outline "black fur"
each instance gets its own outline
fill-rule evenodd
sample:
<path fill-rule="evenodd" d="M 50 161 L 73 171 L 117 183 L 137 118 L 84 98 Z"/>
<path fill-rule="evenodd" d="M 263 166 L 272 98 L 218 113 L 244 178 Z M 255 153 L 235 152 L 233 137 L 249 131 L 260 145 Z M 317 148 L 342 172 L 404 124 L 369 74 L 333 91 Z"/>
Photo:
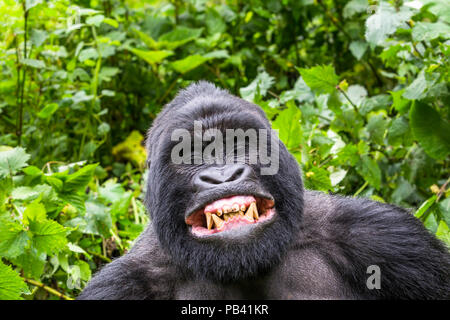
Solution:
<path fill-rule="evenodd" d="M 401 208 L 368 200 L 334 196 L 304 190 L 297 163 L 280 141 L 280 168 L 277 175 L 258 175 L 258 165 L 253 165 L 253 175 L 244 183 L 203 191 L 197 190 L 191 181 L 206 165 L 176 165 L 170 162 L 171 149 L 176 142 L 170 142 L 170 133 L 177 128 L 192 130 L 193 120 L 201 120 L 204 127 L 223 129 L 232 128 L 270 128 L 270 124 L 260 108 L 206 82 L 200 82 L 185 89 L 164 108 L 149 131 L 147 142 L 149 169 L 146 204 L 153 221 L 143 233 L 129 253 L 104 267 L 88 284 L 79 299 L 171 299 L 199 298 L 212 299 L 235 298 L 265 298 L 276 299 L 335 298 L 354 299 L 391 298 L 450 299 L 450 255 L 447 248 L 423 227 L 417 219 Z M 187 209 L 202 203 L 222 198 L 226 195 L 247 194 L 254 192 L 269 194 L 275 199 L 276 219 L 272 224 L 254 233 L 244 241 L 199 241 L 191 235 L 184 220 Z M 369 265 L 378 265 L 381 269 L 381 289 L 369 290 L 366 285 L 366 270 Z"/>

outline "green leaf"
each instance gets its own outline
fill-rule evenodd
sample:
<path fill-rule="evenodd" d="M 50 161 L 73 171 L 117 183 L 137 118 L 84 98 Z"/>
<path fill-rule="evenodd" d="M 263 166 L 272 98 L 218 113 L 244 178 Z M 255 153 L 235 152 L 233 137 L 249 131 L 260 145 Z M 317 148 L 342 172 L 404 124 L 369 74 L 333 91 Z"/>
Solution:
<path fill-rule="evenodd" d="M 315 167 L 313 167 L 308 171 L 304 174 L 305 178 L 305 187 L 311 189 L 317 190 L 326 191 L 332 190 L 331 182 L 329 177 L 330 173 L 330 172 L 323 168 Z"/>
<path fill-rule="evenodd" d="M 95 169 L 99 164 L 90 164 L 92 165 L 87 165 L 80 169 L 76 172 L 68 176 L 64 183 L 63 188 L 63 193 L 71 192 L 84 191 L 84 190 L 94 175 Z"/>
<path fill-rule="evenodd" d="M 32 242 L 34 247 L 40 252 L 44 252 L 50 255 L 58 252 L 64 248 L 67 244 L 66 233 L 66 228 L 65 228 L 56 222 L 52 220 L 39 220 L 41 221 L 30 220 L 29 228 L 32 233 Z"/>
<path fill-rule="evenodd" d="M 368 47 L 368 46 L 367 42 L 361 41 L 354 41 L 350 44 L 349 48 L 353 55 L 357 60 L 360 60 L 366 51 Z"/>
<path fill-rule="evenodd" d="M 104 16 L 104 15 L 99 14 L 101 15 L 98 15 L 92 16 L 86 19 L 86 24 L 89 25 L 93 25 L 97 27 L 99 27 L 102 22 L 103 22 L 105 17 Z"/>
<path fill-rule="evenodd" d="M 426 211 L 435 203 L 437 197 L 438 196 L 434 195 L 433 196 L 426 200 L 413 215 L 417 218 L 421 218 Z"/>
<path fill-rule="evenodd" d="M 421 98 L 427 87 L 427 82 L 424 71 L 420 72 L 418 76 L 408 87 L 403 90 L 405 90 L 402 96 L 407 99 L 411 100 L 415 100 Z"/>
<path fill-rule="evenodd" d="M 173 53 L 172 51 L 163 50 L 159 50 L 147 51 L 131 48 L 130 47 L 130 51 L 131 51 L 139 57 L 147 62 L 152 65 L 159 63 L 160 63 L 166 58 L 174 54 Z"/>
<path fill-rule="evenodd" d="M 412 32 L 412 38 L 416 41 L 429 41 L 439 37 L 448 38 L 450 37 L 450 25 L 444 22 L 438 21 L 433 23 L 431 22 L 417 22 L 414 26 Z"/>
<path fill-rule="evenodd" d="M 39 280 L 44 271 L 44 267 L 46 263 L 46 259 L 47 255 L 44 253 L 39 254 L 35 248 L 27 249 L 24 253 L 17 257 L 11 260 L 14 264 L 21 267 L 23 271 L 25 277 L 30 277 Z"/>
<path fill-rule="evenodd" d="M 399 113 L 403 114 L 404 113 L 409 110 L 410 105 L 410 101 L 402 97 L 404 93 L 405 89 L 402 89 L 398 91 L 389 91 L 393 99 L 393 102 L 392 107 L 396 109 Z"/>
<path fill-rule="evenodd" d="M 27 161 L 30 159 L 30 155 L 26 153 L 24 149 L 20 147 L 15 148 L 10 150 L 0 152 L 0 178 L 14 175 L 21 169 L 27 165 Z"/>
<path fill-rule="evenodd" d="M 293 101 L 289 101 L 291 102 L 287 103 L 288 108 L 284 110 L 277 116 L 276 120 L 272 123 L 272 127 L 279 130 L 279 138 L 281 139 L 288 149 L 298 148 L 302 140 L 302 132 L 300 124 L 301 114 L 300 110 Z"/>
<path fill-rule="evenodd" d="M 23 253 L 28 244 L 29 238 L 27 233 L 20 224 L 16 223 L 6 220 L 2 219 L 0 222 L 0 256 L 8 258 L 13 258 Z"/>
<path fill-rule="evenodd" d="M 47 104 L 38 114 L 39 117 L 45 119 L 50 117 L 54 113 L 58 110 L 59 106 L 57 103 L 49 103 L 51 104 Z"/>
<path fill-rule="evenodd" d="M 14 200 L 29 201 L 34 199 L 38 197 L 39 196 L 39 192 L 30 187 L 18 187 L 14 189 L 13 188 L 11 195 L 11 196 Z"/>
<path fill-rule="evenodd" d="M 226 31 L 226 25 L 223 19 L 219 13 L 214 9 L 212 8 L 208 8 L 206 12 L 205 23 L 207 27 L 208 33 L 212 35 L 218 33 L 222 33 Z"/>
<path fill-rule="evenodd" d="M 352 0 L 348 2 L 347 3 L 343 10 L 343 15 L 345 19 L 350 18 L 354 15 L 358 13 L 366 12 L 369 8 L 369 4 L 367 0 Z"/>
<path fill-rule="evenodd" d="M 109 237 L 110 233 L 109 231 L 112 227 L 112 222 L 110 213 L 107 206 L 98 201 L 86 201 L 86 208 L 85 219 L 87 224 L 83 231 L 89 234 L 101 235 L 105 237 Z"/>
<path fill-rule="evenodd" d="M 175 29 L 163 35 L 158 38 L 158 43 L 160 47 L 164 47 L 170 50 L 172 50 L 193 40 L 199 38 L 204 28 L 190 28 L 183 26 L 177 26 Z"/>
<path fill-rule="evenodd" d="M 40 47 L 45 41 L 48 37 L 48 35 L 47 31 L 33 28 L 31 31 L 31 34 L 30 39 L 34 46 L 36 47 Z"/>
<path fill-rule="evenodd" d="M 410 124 L 414 136 L 425 151 L 430 157 L 437 159 L 444 159 L 450 152 L 450 123 L 446 120 L 434 109 L 421 102 L 415 101 L 410 111 Z"/>
<path fill-rule="evenodd" d="M 23 214 L 23 220 L 24 224 L 28 225 L 31 221 L 37 222 L 42 221 L 46 219 L 46 212 L 45 208 L 43 204 L 38 202 L 33 202 L 27 206 Z"/>
<path fill-rule="evenodd" d="M 23 59 L 22 62 L 25 65 L 35 68 L 39 69 L 47 67 L 43 61 L 35 59 Z"/>
<path fill-rule="evenodd" d="M 329 94 L 336 90 L 336 86 L 338 85 L 339 79 L 335 72 L 334 68 L 330 65 L 326 65 L 322 66 L 318 66 L 308 69 L 304 69 L 300 68 L 299 71 L 303 79 L 308 86 L 314 91 L 318 94 Z"/>
<path fill-rule="evenodd" d="M 264 98 L 269 88 L 274 84 L 275 78 L 271 76 L 263 69 L 257 76 L 248 86 L 240 89 L 240 94 L 242 98 L 249 101 L 254 101 L 255 97 L 259 95 Z"/>
<path fill-rule="evenodd" d="M 369 16 L 369 17 L 366 21 L 366 28 L 365 37 L 367 41 L 373 46 L 379 45 L 383 43 L 389 35 L 393 34 L 396 30 L 412 17 L 414 13 L 410 8 L 403 6 L 398 10 L 386 2 L 382 1 L 377 5 L 375 14 Z"/>
<path fill-rule="evenodd" d="M 210 59 L 204 57 L 200 55 L 192 55 L 183 59 L 175 61 L 170 64 L 176 71 L 183 74 L 196 68 L 204 63 Z"/>
<path fill-rule="evenodd" d="M 14 271 L 11 267 L 4 264 L 0 261 L 0 300 L 24 300 L 21 296 L 23 294 L 29 293 L 28 287 L 26 284 L 16 271 Z"/>
<path fill-rule="evenodd" d="M 357 165 L 356 169 L 359 174 L 372 186 L 379 190 L 381 186 L 381 171 L 376 160 L 375 160 L 371 158 L 367 155 L 363 155 L 360 161 Z"/>

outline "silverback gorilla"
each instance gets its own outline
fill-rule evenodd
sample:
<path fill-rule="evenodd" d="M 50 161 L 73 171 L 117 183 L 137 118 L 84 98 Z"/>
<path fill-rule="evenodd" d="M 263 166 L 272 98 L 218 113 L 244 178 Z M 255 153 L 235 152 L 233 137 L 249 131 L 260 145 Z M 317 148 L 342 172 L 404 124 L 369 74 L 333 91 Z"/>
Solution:
<path fill-rule="evenodd" d="M 78 299 L 393 299 L 450 299 L 450 255 L 448 249 L 422 226 L 420 221 L 401 208 L 360 198 L 353 198 L 329 195 L 304 189 L 298 164 L 273 132 L 263 111 L 256 105 L 236 97 L 206 82 L 198 82 L 181 91 L 159 114 L 148 133 L 147 142 L 149 171 L 147 184 L 146 205 L 151 217 L 151 222 L 128 253 L 102 268 L 87 285 Z M 246 154 L 240 157 L 232 150 L 215 149 L 215 159 L 224 161 L 200 161 L 195 149 L 192 155 L 178 152 L 187 162 L 175 163 L 172 155 L 180 140 L 172 137 L 179 128 L 194 138 L 194 127 L 200 123 L 203 134 L 208 128 L 223 132 L 228 129 L 259 130 L 270 132 L 261 142 L 276 141 L 265 150 L 279 153 L 277 174 L 261 174 L 261 169 L 268 166 L 260 161 L 248 161 L 260 145 L 245 143 Z M 371 286 L 371 274 L 379 272 L 379 283 Z M 205 147 L 204 140 L 200 146 L 200 154 Z"/>

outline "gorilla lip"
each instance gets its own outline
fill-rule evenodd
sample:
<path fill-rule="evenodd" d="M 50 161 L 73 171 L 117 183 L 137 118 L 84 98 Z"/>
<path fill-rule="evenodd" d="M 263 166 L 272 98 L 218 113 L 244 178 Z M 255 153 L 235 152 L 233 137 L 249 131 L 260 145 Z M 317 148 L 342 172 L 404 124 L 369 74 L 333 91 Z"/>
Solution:
<path fill-rule="evenodd" d="M 275 213 L 273 200 L 264 198 L 256 198 L 252 196 L 246 196 L 239 195 L 220 199 L 207 205 L 202 209 L 195 212 L 186 218 L 186 223 L 192 226 L 192 233 L 197 236 L 203 236 L 221 232 L 239 227 L 244 225 L 255 224 L 269 220 L 273 217 Z"/>

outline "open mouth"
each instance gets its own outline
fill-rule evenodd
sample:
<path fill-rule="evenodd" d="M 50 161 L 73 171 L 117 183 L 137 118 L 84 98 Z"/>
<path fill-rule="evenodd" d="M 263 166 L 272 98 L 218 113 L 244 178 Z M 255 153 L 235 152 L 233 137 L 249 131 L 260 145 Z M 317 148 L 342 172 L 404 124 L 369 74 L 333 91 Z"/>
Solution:
<path fill-rule="evenodd" d="M 224 198 L 213 202 L 198 210 L 186 218 L 186 223 L 192 226 L 192 232 L 194 235 L 201 236 L 217 233 L 247 225 L 260 223 L 271 219 L 275 215 L 274 201 L 270 199 L 247 196 L 233 196 L 228 198 Z"/>

